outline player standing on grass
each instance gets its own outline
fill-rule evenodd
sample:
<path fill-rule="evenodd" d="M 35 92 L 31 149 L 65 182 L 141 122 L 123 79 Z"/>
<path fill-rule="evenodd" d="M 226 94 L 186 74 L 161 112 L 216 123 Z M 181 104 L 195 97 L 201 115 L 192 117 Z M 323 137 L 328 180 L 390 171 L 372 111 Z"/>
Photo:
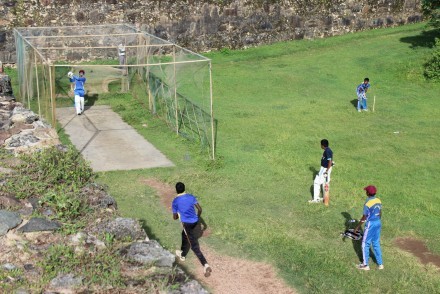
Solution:
<path fill-rule="evenodd" d="M 84 100 L 85 92 L 84 85 L 86 81 L 86 79 L 84 76 L 85 73 L 83 69 L 79 71 L 79 76 L 76 76 L 71 72 L 68 73 L 68 76 L 71 83 L 74 83 L 74 98 L 76 111 L 77 115 L 81 115 L 84 111 Z"/>
<path fill-rule="evenodd" d="M 358 112 L 361 112 L 363 108 L 364 111 L 368 111 L 367 104 L 367 100 L 366 93 L 367 91 L 370 87 L 369 78 L 365 78 L 363 83 L 358 86 L 356 90 L 358 101 L 357 108 Z"/>
<path fill-rule="evenodd" d="M 177 195 L 172 202 L 173 219 L 176 220 L 180 218 L 183 227 L 182 234 L 182 239 L 181 250 L 176 250 L 176 255 L 181 259 L 179 260 L 184 261 L 190 249 L 195 253 L 200 262 L 204 267 L 204 273 L 205 277 L 209 277 L 212 271 L 212 270 L 201 251 L 195 231 L 202 211 L 202 209 L 195 196 L 185 192 L 185 185 L 179 181 L 175 186 L 176 188 Z M 198 210 L 196 214 L 195 208 Z"/>
<path fill-rule="evenodd" d="M 326 183 L 329 190 L 330 176 L 332 170 L 333 162 L 333 151 L 329 147 L 329 143 L 327 139 L 321 139 L 321 148 L 324 149 L 323 155 L 321 159 L 321 166 L 319 171 L 315 178 L 313 188 L 313 200 L 309 200 L 308 203 L 320 203 L 323 199 L 320 197 L 321 191 L 325 194 L 324 187 Z"/>
<path fill-rule="evenodd" d="M 363 238 L 362 242 L 363 264 L 358 265 L 358 269 L 363 270 L 370 270 L 369 264 L 370 246 L 372 244 L 379 270 L 384 268 L 382 258 L 382 254 L 380 244 L 381 225 L 382 205 L 380 199 L 376 197 L 377 190 L 375 186 L 370 185 L 364 188 L 368 197 L 364 205 L 363 211 L 363 215 L 359 223 L 354 230 L 355 234 L 360 228 L 365 221 L 365 226 Z"/>

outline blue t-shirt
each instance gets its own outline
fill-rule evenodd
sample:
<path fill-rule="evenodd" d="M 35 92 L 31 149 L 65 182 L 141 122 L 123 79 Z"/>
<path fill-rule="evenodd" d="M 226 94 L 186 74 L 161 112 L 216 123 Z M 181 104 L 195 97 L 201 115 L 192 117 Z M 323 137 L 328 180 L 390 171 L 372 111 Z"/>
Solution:
<path fill-rule="evenodd" d="M 357 93 L 367 92 L 365 91 L 370 87 L 370 83 L 364 84 L 366 83 L 364 83 L 360 84 L 357 88 Z"/>
<path fill-rule="evenodd" d="M 198 217 L 195 209 L 195 205 L 198 203 L 196 197 L 190 194 L 186 193 L 185 194 L 179 195 L 175 197 L 172 203 L 172 212 L 174 213 L 178 213 L 180 216 L 181 221 L 185 223 L 195 223 L 198 221 Z"/>
<path fill-rule="evenodd" d="M 328 147 L 326 147 L 323 153 L 323 155 L 321 159 L 321 166 L 327 168 L 328 168 L 328 161 L 332 160 L 333 154 L 332 150 Z"/>
<path fill-rule="evenodd" d="M 367 216 L 366 217 L 366 221 L 375 221 L 380 220 L 380 213 L 382 208 L 382 204 L 379 198 L 378 198 L 374 197 L 369 197 L 364 205 L 363 211 L 363 215 Z"/>
<path fill-rule="evenodd" d="M 77 93 L 79 91 L 84 92 L 84 85 L 86 81 L 86 78 L 84 77 L 73 76 L 73 77 L 69 79 L 70 81 L 75 83 L 74 88 L 74 92 Z"/>

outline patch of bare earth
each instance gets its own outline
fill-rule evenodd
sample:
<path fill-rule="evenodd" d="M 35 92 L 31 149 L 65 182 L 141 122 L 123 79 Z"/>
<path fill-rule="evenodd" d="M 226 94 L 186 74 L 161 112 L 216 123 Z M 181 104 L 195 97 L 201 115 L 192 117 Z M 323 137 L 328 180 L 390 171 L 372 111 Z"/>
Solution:
<path fill-rule="evenodd" d="M 424 242 L 413 238 L 405 237 L 407 238 L 397 238 L 394 243 L 401 249 L 410 253 L 419 258 L 419 259 L 422 264 L 426 264 L 431 263 L 440 269 L 440 256 L 436 255 L 429 251 L 427 247 Z"/>
<path fill-rule="evenodd" d="M 208 288 L 212 293 L 219 294 L 261 294 L 266 293 L 289 294 L 295 293 L 295 291 L 286 285 L 284 281 L 276 276 L 276 272 L 272 266 L 268 264 L 260 262 L 255 262 L 223 255 L 219 254 L 213 249 L 205 245 L 202 245 L 202 251 L 204 254 L 213 270 L 211 276 L 207 278 L 203 276 L 203 268 L 194 255 L 184 261 L 192 264 L 189 270 L 194 277 Z M 142 181 L 142 182 L 155 189 L 160 198 L 163 205 L 171 212 L 171 202 L 175 196 L 175 192 L 174 187 L 154 179 L 150 178 Z M 209 236 L 205 230 L 203 237 Z"/>

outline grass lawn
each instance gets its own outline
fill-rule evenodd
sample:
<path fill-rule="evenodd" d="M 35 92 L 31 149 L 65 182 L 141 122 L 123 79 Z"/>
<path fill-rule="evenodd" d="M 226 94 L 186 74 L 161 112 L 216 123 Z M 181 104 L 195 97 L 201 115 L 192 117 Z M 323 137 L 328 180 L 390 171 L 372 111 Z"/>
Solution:
<path fill-rule="evenodd" d="M 393 28 L 376 30 L 319 40 L 286 42 L 239 51 L 224 50 L 207 54 L 213 64 L 214 111 L 218 120 L 217 160 L 213 162 L 196 146 L 173 134 L 166 126 L 141 107 L 145 103 L 120 95 L 110 95 L 97 100 L 95 104 L 109 104 L 142 134 L 177 165 L 173 168 L 99 173 L 98 181 L 107 184 L 111 193 L 118 201 L 119 208 L 125 216 L 144 220 L 150 237 L 158 240 L 173 252 L 180 242 L 180 229 L 153 190 L 141 181 L 152 176 L 173 186 L 176 181 L 184 181 L 189 191 L 197 196 L 204 210 L 204 219 L 212 231 L 211 236 L 202 240 L 225 254 L 271 263 L 287 282 L 301 293 L 438 293 L 440 286 L 440 270 L 434 266 L 421 264 L 416 257 L 397 248 L 394 242 L 399 237 L 412 237 L 422 240 L 434 254 L 440 255 L 440 189 L 437 183 L 440 172 L 440 157 L 436 148 L 439 144 L 440 118 L 438 109 L 440 84 L 426 82 L 422 77 L 422 64 L 429 58 L 434 40 L 432 32 L 424 32 L 424 23 Z M 363 186 L 376 185 L 383 204 L 382 247 L 385 271 L 360 272 L 354 268 L 359 261 L 355 250 L 358 246 L 349 240 L 343 241 L 338 234 L 345 229 L 346 218 L 360 218 L 365 197 Z M 333 151 L 336 164 L 332 173 L 330 207 L 308 204 L 315 172 L 319 169 L 321 154 L 320 141 L 327 138 Z M 367 75 L 370 79 L 369 104 L 370 111 L 376 97 L 375 111 L 358 113 L 354 105 L 356 97 L 355 90 Z"/>

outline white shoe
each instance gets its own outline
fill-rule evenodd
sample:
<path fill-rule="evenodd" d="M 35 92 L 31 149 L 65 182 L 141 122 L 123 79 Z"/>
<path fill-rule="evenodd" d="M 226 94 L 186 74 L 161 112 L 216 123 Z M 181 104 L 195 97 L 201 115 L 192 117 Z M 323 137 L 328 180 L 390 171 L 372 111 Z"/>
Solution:
<path fill-rule="evenodd" d="M 180 258 L 179 259 L 182 261 L 185 261 L 186 257 L 185 259 L 185 256 L 182 256 L 182 252 L 184 251 L 181 250 L 176 250 L 176 256 Z"/>
<path fill-rule="evenodd" d="M 361 110 L 359 109 L 356 111 L 361 112 Z"/>
<path fill-rule="evenodd" d="M 322 203 L 322 199 L 320 198 L 317 199 L 309 200 L 308 203 Z"/>
<path fill-rule="evenodd" d="M 368 265 L 360 264 L 356 267 L 360 270 L 362 270 L 369 271 L 370 269 L 370 267 Z"/>
<path fill-rule="evenodd" d="M 204 275 L 205 277 L 209 277 L 211 274 L 212 270 L 210 266 L 208 265 L 210 264 L 205 264 L 204 267 Z"/>
<path fill-rule="evenodd" d="M 385 269 L 384 268 L 384 265 L 382 264 L 383 265 L 378 265 L 378 269 L 381 270 Z"/>
<path fill-rule="evenodd" d="M 368 112 L 368 109 L 364 109 L 365 112 Z"/>

